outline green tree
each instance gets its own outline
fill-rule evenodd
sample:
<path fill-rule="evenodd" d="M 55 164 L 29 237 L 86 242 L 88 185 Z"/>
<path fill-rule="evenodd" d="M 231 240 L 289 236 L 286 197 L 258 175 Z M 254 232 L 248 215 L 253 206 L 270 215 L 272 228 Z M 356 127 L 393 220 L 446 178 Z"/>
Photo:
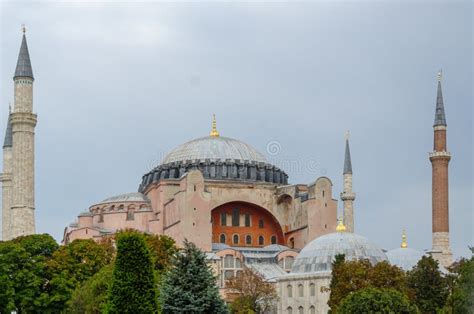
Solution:
<path fill-rule="evenodd" d="M 448 299 L 449 308 L 451 313 L 474 313 L 474 255 L 469 260 L 463 259 L 456 263 L 453 270 L 454 276 L 452 293 Z M 474 248 L 470 248 L 474 252 Z"/>
<path fill-rule="evenodd" d="M 404 271 L 398 267 L 391 265 L 387 262 L 383 261 L 373 265 L 367 260 L 344 261 L 344 255 L 337 255 L 332 265 L 332 279 L 329 287 L 330 295 L 328 303 L 332 312 L 336 312 L 338 306 L 342 300 L 349 294 L 368 287 L 384 289 L 393 288 L 407 295 L 409 291 L 406 286 L 406 275 Z"/>
<path fill-rule="evenodd" d="M 154 262 L 154 269 L 160 273 L 167 270 L 172 264 L 172 260 L 174 256 L 178 250 L 175 244 L 175 240 L 170 237 L 163 235 L 145 235 L 145 238 Z"/>
<path fill-rule="evenodd" d="M 114 250 L 110 241 L 96 242 L 91 239 L 86 240 L 75 240 L 66 246 L 61 246 L 58 250 L 53 253 L 52 257 L 47 264 L 46 275 L 48 282 L 45 288 L 45 292 L 39 300 L 47 310 L 58 312 L 63 311 L 71 297 L 73 291 L 83 282 L 95 274 L 106 265 L 110 264 L 114 256 Z"/>
<path fill-rule="evenodd" d="M 150 252 L 142 234 L 131 231 L 126 231 L 117 234 L 117 254 L 114 267 L 112 281 L 108 296 L 107 312 L 112 313 L 157 313 L 158 311 L 156 284 L 154 276 L 153 265 Z"/>
<path fill-rule="evenodd" d="M 43 308 L 42 296 L 45 292 L 45 287 L 48 281 L 46 277 L 46 265 L 48 260 L 58 247 L 58 245 L 52 237 L 46 234 L 39 234 L 19 237 L 10 241 L 0 242 L 0 312 L 8 312 L 15 310 L 18 312 L 37 312 Z"/>
<path fill-rule="evenodd" d="M 350 294 L 342 300 L 336 311 L 341 314 L 364 313 L 418 313 L 418 310 L 415 305 L 411 305 L 406 295 L 394 289 L 379 289 L 370 287 L 362 289 Z"/>
<path fill-rule="evenodd" d="M 183 249 L 177 254 L 172 267 L 164 276 L 160 298 L 163 313 L 227 313 L 228 310 L 224 302 L 220 297 L 215 278 L 210 267 L 206 262 L 206 255 L 201 251 L 191 242 L 185 240 Z"/>
<path fill-rule="evenodd" d="M 98 272 L 87 280 L 81 285 L 76 288 L 73 293 L 71 299 L 68 303 L 68 313 L 75 314 L 96 314 L 103 313 L 106 308 L 108 290 L 113 276 L 113 265 L 111 264 L 105 266 Z"/>
<path fill-rule="evenodd" d="M 423 256 L 412 270 L 408 272 L 407 284 L 408 288 L 412 290 L 415 303 L 422 313 L 435 313 L 444 307 L 448 296 L 448 283 L 439 270 L 438 266 L 438 262 L 434 260 L 431 256 Z"/>

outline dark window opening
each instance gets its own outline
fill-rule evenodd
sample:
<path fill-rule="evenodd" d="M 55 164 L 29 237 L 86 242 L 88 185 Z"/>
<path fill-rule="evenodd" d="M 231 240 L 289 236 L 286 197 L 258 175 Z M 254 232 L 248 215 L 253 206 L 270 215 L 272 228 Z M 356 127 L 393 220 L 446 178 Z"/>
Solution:
<path fill-rule="evenodd" d="M 221 226 L 226 226 L 227 224 L 227 216 L 225 212 L 224 212 L 222 213 L 221 214 Z"/>
<path fill-rule="evenodd" d="M 240 212 L 238 208 L 234 208 L 232 211 L 232 226 L 237 227 L 240 225 Z"/>
<path fill-rule="evenodd" d="M 250 227 L 250 223 L 251 219 L 250 218 L 250 214 L 245 214 L 245 227 Z"/>
<path fill-rule="evenodd" d="M 259 236 L 259 245 L 262 245 L 263 247 L 264 243 L 264 237 L 263 236 Z"/>
<path fill-rule="evenodd" d="M 252 239 L 251 235 L 247 235 L 246 238 L 246 243 L 247 245 L 251 245 L 252 243 Z"/>
<path fill-rule="evenodd" d="M 235 244 L 239 244 L 239 237 L 236 233 L 233 237 L 233 243 Z"/>
<path fill-rule="evenodd" d="M 271 244 L 276 244 L 277 242 L 277 238 L 274 234 L 271 238 Z"/>
<path fill-rule="evenodd" d="M 264 221 L 265 220 L 261 219 L 259 221 L 259 228 L 264 228 Z"/>
<path fill-rule="evenodd" d="M 224 243 L 225 245 L 226 241 L 226 237 L 225 234 L 221 234 L 220 237 L 220 243 Z"/>

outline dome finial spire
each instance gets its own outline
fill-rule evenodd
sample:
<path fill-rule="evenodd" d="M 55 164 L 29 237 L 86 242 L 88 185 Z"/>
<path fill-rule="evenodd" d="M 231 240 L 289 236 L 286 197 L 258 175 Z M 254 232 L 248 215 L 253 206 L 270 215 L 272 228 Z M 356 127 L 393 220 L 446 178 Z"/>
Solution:
<path fill-rule="evenodd" d="M 402 239 L 401 248 L 407 248 L 407 239 L 405 229 L 403 229 L 402 235 Z"/>
<path fill-rule="evenodd" d="M 219 137 L 219 132 L 217 131 L 216 124 L 216 119 L 215 114 L 213 114 L 212 127 L 210 134 L 211 137 Z"/>
<path fill-rule="evenodd" d="M 440 69 L 437 74 L 437 80 L 440 82 L 442 79 L 442 69 Z"/>
<path fill-rule="evenodd" d="M 336 228 L 336 231 L 339 232 L 345 232 L 346 230 L 346 228 L 344 224 L 343 225 L 343 221 L 342 214 L 340 217 L 339 215 L 338 224 Z"/>

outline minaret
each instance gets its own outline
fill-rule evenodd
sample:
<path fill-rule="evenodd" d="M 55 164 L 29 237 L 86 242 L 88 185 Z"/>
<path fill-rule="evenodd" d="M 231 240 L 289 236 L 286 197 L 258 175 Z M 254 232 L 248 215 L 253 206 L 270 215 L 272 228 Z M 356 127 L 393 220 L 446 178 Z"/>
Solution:
<path fill-rule="evenodd" d="M 428 155 L 432 165 L 432 248 L 431 255 L 445 267 L 451 265 L 453 261 L 452 254 L 449 242 L 449 207 L 448 184 L 448 165 L 452 155 L 447 150 L 447 144 L 446 135 L 447 127 L 441 85 L 442 74 L 440 70 L 438 74 L 438 80 L 436 110 L 433 128 L 434 128 L 434 150 Z"/>
<path fill-rule="evenodd" d="M 12 198 L 11 209 L 10 238 L 14 238 L 22 235 L 35 234 L 35 221 L 34 212 L 35 208 L 34 193 L 34 131 L 38 117 L 33 112 L 33 85 L 34 79 L 27 44 L 25 33 L 25 29 L 23 26 L 23 36 L 16 68 L 13 79 L 14 83 L 14 109 L 11 115 L 12 135 Z"/>
<path fill-rule="evenodd" d="M 10 107 L 7 123 L 4 142 L 3 147 L 3 172 L 0 177 L 0 180 L 2 184 L 2 240 L 9 240 L 10 238 L 11 200 L 12 192 L 11 194 L 12 186 L 12 136 L 11 113 L 11 109 Z"/>
<path fill-rule="evenodd" d="M 353 202 L 355 199 L 355 193 L 352 192 L 352 169 L 350 152 L 349 143 L 349 131 L 347 131 L 346 136 L 345 157 L 344 161 L 343 180 L 343 191 L 340 196 L 343 203 L 343 220 L 346 227 L 347 232 L 354 232 L 354 223 Z"/>

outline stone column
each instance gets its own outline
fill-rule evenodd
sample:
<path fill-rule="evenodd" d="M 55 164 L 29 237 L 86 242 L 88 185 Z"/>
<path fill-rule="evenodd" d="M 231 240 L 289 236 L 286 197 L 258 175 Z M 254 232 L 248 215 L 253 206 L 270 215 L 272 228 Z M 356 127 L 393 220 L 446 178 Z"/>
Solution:
<path fill-rule="evenodd" d="M 2 184 L 2 239 L 5 241 L 11 239 L 11 216 L 12 178 L 12 147 L 3 147 L 3 172 L 0 177 L 0 180 Z"/>

